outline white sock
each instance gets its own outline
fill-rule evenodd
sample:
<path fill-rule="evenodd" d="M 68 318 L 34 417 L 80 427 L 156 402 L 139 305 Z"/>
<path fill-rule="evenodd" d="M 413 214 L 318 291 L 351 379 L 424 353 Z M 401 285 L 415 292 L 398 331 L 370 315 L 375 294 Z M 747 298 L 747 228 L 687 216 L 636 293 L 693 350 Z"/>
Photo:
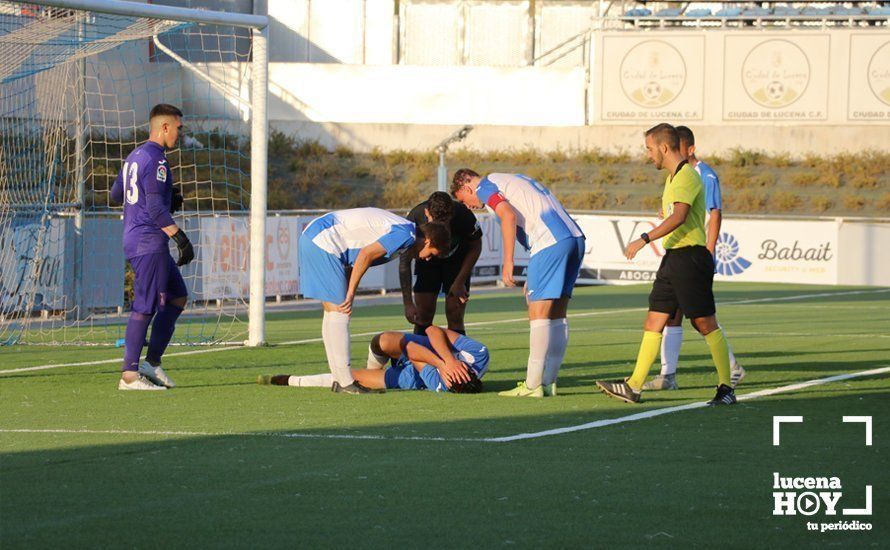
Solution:
<path fill-rule="evenodd" d="M 288 385 L 295 387 L 330 387 L 333 383 L 333 378 L 332 374 L 327 373 L 323 374 L 300 376 L 290 376 L 288 379 Z"/>
<path fill-rule="evenodd" d="M 543 384 L 546 385 L 556 382 L 561 365 L 565 355 L 569 338 L 569 326 L 566 318 L 551 320 L 549 336 L 550 340 L 545 362 L 545 367 L 543 379 Z"/>
<path fill-rule="evenodd" d="M 385 367 L 390 358 L 385 355 L 379 355 L 375 353 L 369 344 L 369 353 L 367 363 L 367 369 L 372 369 L 377 370 L 381 369 Z"/>
<path fill-rule="evenodd" d="M 663 332 L 663 336 L 661 346 L 661 375 L 663 376 L 675 374 L 677 368 L 683 337 L 683 330 L 682 326 L 666 326 Z"/>
<path fill-rule="evenodd" d="M 354 382 L 350 365 L 350 343 L 349 326 L 350 316 L 339 312 L 329 312 L 325 311 L 321 330 L 329 367 L 334 379 L 342 386 L 346 386 Z"/>
<path fill-rule="evenodd" d="M 538 319 L 530 321 L 530 337 L 529 356 L 527 366 L 527 371 L 526 384 L 529 389 L 534 389 L 541 386 L 550 340 L 550 329 L 551 321 L 548 319 Z"/>
<path fill-rule="evenodd" d="M 724 329 L 724 337 L 726 341 L 729 354 L 730 365 L 732 369 L 737 365 L 737 361 L 735 357 L 727 335 Z M 721 324 L 718 324 L 718 329 L 723 330 Z"/>

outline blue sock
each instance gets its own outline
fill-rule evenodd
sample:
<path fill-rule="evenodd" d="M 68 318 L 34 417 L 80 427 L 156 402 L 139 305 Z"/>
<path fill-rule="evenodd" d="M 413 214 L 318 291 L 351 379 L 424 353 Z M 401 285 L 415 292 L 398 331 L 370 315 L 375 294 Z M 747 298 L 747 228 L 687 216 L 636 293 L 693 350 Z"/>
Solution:
<path fill-rule="evenodd" d="M 125 346 L 124 363 L 122 367 L 122 371 L 137 371 L 140 357 L 142 349 L 145 343 L 145 339 L 152 316 L 135 312 L 131 312 L 126 328 L 125 335 Z"/>
<path fill-rule="evenodd" d="M 156 314 L 152 327 L 151 335 L 146 356 L 146 360 L 152 364 L 156 364 L 160 363 L 162 357 L 174 333 L 176 320 L 184 310 L 169 303 Z"/>

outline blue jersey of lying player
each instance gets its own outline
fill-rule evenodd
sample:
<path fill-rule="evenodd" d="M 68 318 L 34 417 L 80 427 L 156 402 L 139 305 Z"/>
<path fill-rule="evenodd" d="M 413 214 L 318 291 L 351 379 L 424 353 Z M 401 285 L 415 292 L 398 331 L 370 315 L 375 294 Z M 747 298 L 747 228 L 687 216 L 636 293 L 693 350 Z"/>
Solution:
<path fill-rule="evenodd" d="M 171 208 L 173 179 L 163 147 L 159 144 L 149 140 L 129 154 L 111 190 L 111 200 L 117 203 L 124 202 L 124 233 L 123 242 L 126 259 L 149 254 L 168 252 L 168 237 L 161 229 L 175 224 L 170 212 Z"/>
<path fill-rule="evenodd" d="M 448 388 L 437 369 L 433 366 L 428 364 L 418 370 L 404 352 L 400 357 L 391 359 L 391 366 L 384 374 L 386 388 L 393 389 L 420 390 L 424 389 L 437 392 L 447 392 Z M 481 379 L 487 371 L 490 359 L 487 347 L 467 336 L 461 335 L 451 344 L 455 358 L 464 363 L 475 372 L 476 376 Z M 435 352 L 427 336 L 404 333 L 405 344 L 414 343 Z"/>
<path fill-rule="evenodd" d="M 709 165 L 699 160 L 694 167 L 700 176 L 705 190 L 706 202 L 706 210 L 709 214 L 714 209 L 722 210 L 722 200 L 719 179 L 715 171 Z"/>

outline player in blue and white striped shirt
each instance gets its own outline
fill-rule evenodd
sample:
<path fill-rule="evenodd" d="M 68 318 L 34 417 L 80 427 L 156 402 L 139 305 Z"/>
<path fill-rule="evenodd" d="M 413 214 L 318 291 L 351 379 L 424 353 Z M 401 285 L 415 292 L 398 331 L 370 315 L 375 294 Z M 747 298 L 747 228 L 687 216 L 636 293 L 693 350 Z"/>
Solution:
<path fill-rule="evenodd" d="M 715 252 L 722 222 L 722 198 L 719 179 L 715 171 L 708 165 L 696 157 L 694 133 L 686 126 L 677 126 L 676 129 L 680 137 L 680 153 L 699 174 L 704 185 L 708 218 L 706 226 L 706 246 L 713 256 Z M 674 318 L 670 319 L 664 330 L 660 353 L 662 364 L 661 373 L 643 386 L 644 390 L 671 390 L 679 388 L 675 377 L 683 337 L 682 312 L 678 310 Z M 730 346 L 729 348 L 730 364 L 730 378 L 734 388 L 745 375 L 745 371 L 738 363 Z"/>
<path fill-rule="evenodd" d="M 500 218 L 503 241 L 502 281 L 508 286 L 514 286 L 514 252 L 516 240 L 531 253 L 527 273 L 526 293 L 530 323 L 530 346 L 526 380 L 518 383 L 516 389 L 499 393 L 504 396 L 537 397 L 556 394 L 556 379 L 567 347 L 569 332 L 566 312 L 573 288 L 579 273 L 585 250 L 585 238 L 581 229 L 547 188 L 526 175 L 494 173 L 484 177 L 469 169 L 461 169 L 455 173 L 451 188 L 452 195 L 469 208 L 488 207 Z"/>
<path fill-rule="evenodd" d="M 301 293 L 306 297 L 321 300 L 324 311 L 322 335 L 330 370 L 333 375 L 333 390 L 346 393 L 367 393 L 369 390 L 354 380 L 350 369 L 349 324 L 353 301 L 360 282 L 366 271 L 372 266 L 386 263 L 413 246 L 418 259 L 426 260 L 449 251 L 450 233 L 445 225 L 432 222 L 421 227 L 424 239 L 417 239 L 413 222 L 384 210 L 376 208 L 358 208 L 332 212 L 315 219 L 306 228 L 300 236 L 298 249 Z"/>

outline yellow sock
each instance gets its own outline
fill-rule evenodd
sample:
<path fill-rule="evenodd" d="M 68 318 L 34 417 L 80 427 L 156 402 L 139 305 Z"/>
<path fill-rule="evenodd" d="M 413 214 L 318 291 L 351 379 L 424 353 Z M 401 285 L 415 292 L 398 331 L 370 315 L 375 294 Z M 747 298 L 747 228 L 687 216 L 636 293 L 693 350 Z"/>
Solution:
<path fill-rule="evenodd" d="M 718 328 L 705 336 L 705 339 L 710 350 L 718 375 L 719 384 L 731 385 L 730 378 L 730 370 L 729 347 L 722 329 Z"/>
<path fill-rule="evenodd" d="M 633 389 L 637 390 L 641 389 L 648 375 L 654 361 L 660 351 L 662 334 L 657 332 L 644 331 L 644 334 L 638 354 L 636 365 L 633 373 L 627 382 Z"/>

